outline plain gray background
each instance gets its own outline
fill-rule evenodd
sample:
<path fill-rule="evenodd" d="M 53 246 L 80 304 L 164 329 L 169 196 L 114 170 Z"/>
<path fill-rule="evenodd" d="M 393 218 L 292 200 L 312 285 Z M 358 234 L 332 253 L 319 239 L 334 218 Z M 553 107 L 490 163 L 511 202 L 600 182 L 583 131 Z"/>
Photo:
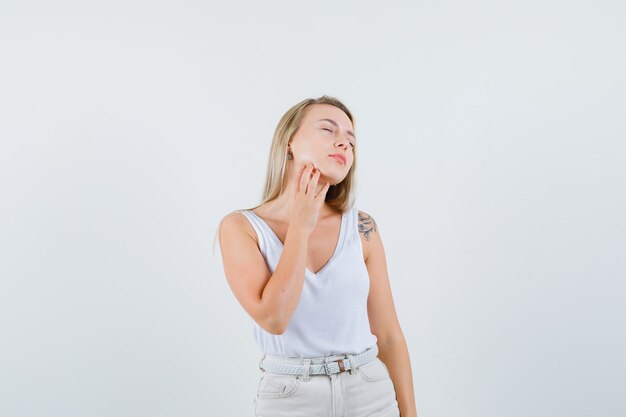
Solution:
<path fill-rule="evenodd" d="M 273 131 L 282 113 L 302 99 L 328 94 L 343 100 L 355 115 L 360 148 L 356 205 L 376 218 L 385 247 L 396 307 L 410 351 L 419 417 L 618 416 L 626 415 L 625 378 L 626 176 L 626 7 L 622 1 L 539 1 L 293 2 L 124 1 L 106 2 L 3 2 L 0 7 L 0 276 L 0 417 L 148 417 L 251 416 L 260 372 L 250 319 L 229 290 L 213 240 L 219 220 L 231 211 L 256 205 L 260 199 Z"/>

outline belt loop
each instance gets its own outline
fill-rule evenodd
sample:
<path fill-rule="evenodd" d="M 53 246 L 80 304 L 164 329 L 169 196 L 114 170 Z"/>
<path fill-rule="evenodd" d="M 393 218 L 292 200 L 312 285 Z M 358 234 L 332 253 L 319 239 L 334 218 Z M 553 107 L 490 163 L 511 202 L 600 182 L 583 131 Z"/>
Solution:
<path fill-rule="evenodd" d="M 309 381 L 310 378 L 309 373 L 310 371 L 311 359 L 304 359 L 304 364 L 302 376 L 303 381 L 305 382 Z"/>
<path fill-rule="evenodd" d="M 259 369 L 264 372 L 265 372 L 263 368 L 262 367 L 262 363 L 266 356 L 266 353 L 263 353 L 260 358 L 259 363 Z"/>
<path fill-rule="evenodd" d="M 347 356 L 350 362 L 350 369 L 349 371 L 351 375 L 353 375 L 357 368 L 357 365 L 355 355 L 351 354 L 347 354 L 346 356 Z"/>

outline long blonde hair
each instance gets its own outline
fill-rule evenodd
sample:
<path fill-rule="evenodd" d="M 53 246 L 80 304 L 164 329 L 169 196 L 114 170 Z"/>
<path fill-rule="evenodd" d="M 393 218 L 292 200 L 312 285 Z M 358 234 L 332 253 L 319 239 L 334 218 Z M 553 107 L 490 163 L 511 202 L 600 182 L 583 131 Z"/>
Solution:
<path fill-rule="evenodd" d="M 335 97 L 324 95 L 316 99 L 310 98 L 301 101 L 290 108 L 280 119 L 275 129 L 269 155 L 265 184 L 260 204 L 244 210 L 251 210 L 277 198 L 281 193 L 285 184 L 286 167 L 288 147 L 294 135 L 300 127 L 309 106 L 316 104 L 327 104 L 335 106 L 344 112 L 350 120 L 354 129 L 356 129 L 355 122 L 352 114 L 344 104 Z M 341 183 L 330 186 L 325 197 L 325 203 L 343 213 L 353 206 L 355 197 L 355 172 L 357 161 L 357 144 L 353 149 L 354 158 L 353 163 L 346 177 Z M 221 231 L 221 220 L 213 244 L 215 250 L 215 241 Z"/>

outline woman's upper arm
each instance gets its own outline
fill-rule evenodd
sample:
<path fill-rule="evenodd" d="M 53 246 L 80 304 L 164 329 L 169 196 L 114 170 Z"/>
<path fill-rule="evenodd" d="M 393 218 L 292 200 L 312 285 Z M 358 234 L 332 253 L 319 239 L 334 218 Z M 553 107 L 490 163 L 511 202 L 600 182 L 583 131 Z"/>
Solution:
<path fill-rule="evenodd" d="M 271 276 L 270 272 L 256 242 L 254 230 L 243 214 L 237 212 L 233 212 L 224 217 L 220 223 L 219 238 L 225 276 L 230 287 L 238 301 L 249 315 L 262 327 L 270 333 L 277 334 L 268 309 L 262 302 L 263 291 Z"/>
<path fill-rule="evenodd" d="M 365 261 L 370 281 L 370 289 L 367 304 L 371 332 L 376 335 L 378 339 L 379 349 L 387 343 L 403 336 L 397 316 L 387 269 L 385 251 L 378 227 L 373 217 L 359 210 L 359 234 L 367 256 Z"/>

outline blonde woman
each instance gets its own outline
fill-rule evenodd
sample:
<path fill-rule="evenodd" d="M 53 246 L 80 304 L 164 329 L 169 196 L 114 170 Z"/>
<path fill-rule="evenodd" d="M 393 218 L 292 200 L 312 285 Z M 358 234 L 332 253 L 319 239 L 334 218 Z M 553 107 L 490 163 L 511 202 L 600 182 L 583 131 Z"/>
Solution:
<path fill-rule="evenodd" d="M 254 402 L 256 417 L 304 416 L 337 417 L 416 417 L 411 366 L 407 347 L 394 307 L 382 241 L 375 221 L 371 216 L 353 206 L 357 145 L 352 114 L 343 103 L 333 97 L 323 96 L 316 99 L 306 99 L 290 108 L 279 121 L 272 142 L 262 204 L 250 209 L 234 211 L 223 218 L 218 232 L 225 274 L 229 285 L 238 301 L 253 320 L 254 335 L 261 352 L 259 364 L 261 374 Z"/>

